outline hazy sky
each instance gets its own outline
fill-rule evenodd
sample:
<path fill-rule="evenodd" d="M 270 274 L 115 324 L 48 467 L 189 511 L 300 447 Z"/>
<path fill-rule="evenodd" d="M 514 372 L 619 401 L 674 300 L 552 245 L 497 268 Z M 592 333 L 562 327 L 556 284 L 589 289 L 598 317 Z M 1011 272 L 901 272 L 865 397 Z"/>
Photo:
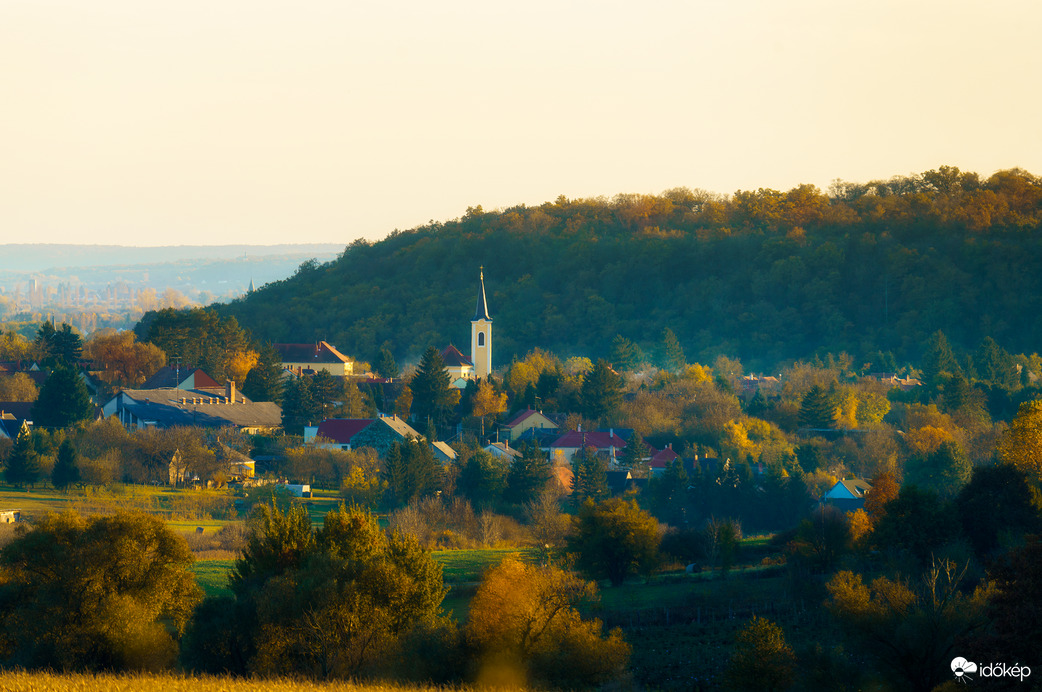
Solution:
<path fill-rule="evenodd" d="M 499 2 L 312 0 L 285 2 L 263 0 L 0 0 L 0 242 L 85 242 L 146 245 L 216 243 L 344 242 L 461 216 L 470 205 L 491 209 L 571 197 L 612 196 L 621 192 L 657 193 L 678 185 L 721 192 L 812 183 L 826 189 L 835 177 L 856 182 L 920 172 L 946 164 L 985 174 L 1018 166 L 1042 176 L 1042 56 L 1038 44 L 1042 7 L 1039 1 L 882 0 L 556 1 Z"/>

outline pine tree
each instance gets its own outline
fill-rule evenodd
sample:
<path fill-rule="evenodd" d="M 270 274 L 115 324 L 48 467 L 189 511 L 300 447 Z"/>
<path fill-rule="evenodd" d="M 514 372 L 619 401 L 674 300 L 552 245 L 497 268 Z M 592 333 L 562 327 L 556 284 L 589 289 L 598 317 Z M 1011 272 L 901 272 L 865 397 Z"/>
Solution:
<path fill-rule="evenodd" d="M 962 372 L 953 352 L 943 332 L 939 330 L 932 336 L 923 358 L 923 375 L 924 383 L 934 387 L 946 380 Z"/>
<path fill-rule="evenodd" d="M 71 441 L 67 437 L 59 447 L 56 462 L 52 471 L 51 478 L 54 488 L 63 489 L 80 481 L 80 471 L 78 465 L 78 454 Z"/>
<path fill-rule="evenodd" d="M 610 493 L 607 483 L 606 473 L 607 469 L 606 463 L 593 448 L 585 448 L 577 451 L 572 458 L 571 468 L 573 475 L 572 497 L 578 506 L 588 499 L 599 500 L 607 497 Z"/>
<path fill-rule="evenodd" d="M 391 351 L 384 345 L 380 350 L 374 365 L 375 371 L 382 377 L 391 379 L 396 378 L 400 375 L 400 369 Z"/>
<path fill-rule="evenodd" d="M 432 346 L 427 348 L 422 357 L 417 370 L 410 383 L 412 394 L 412 412 L 416 420 L 426 424 L 428 418 L 440 425 L 444 422 L 452 405 L 451 379 L 440 353 Z"/>
<path fill-rule="evenodd" d="M 536 500 L 546 487 L 551 478 L 552 471 L 550 462 L 546 455 L 535 444 L 527 444 L 520 450 L 522 454 L 512 460 L 507 476 L 504 497 L 509 503 L 520 504 Z"/>
<path fill-rule="evenodd" d="M 42 427 L 63 428 L 92 419 L 94 411 L 94 405 L 79 371 L 59 364 L 50 374 L 41 387 L 39 396 L 32 409 L 35 424 Z"/>
<path fill-rule="evenodd" d="M 830 429 L 835 427 L 836 421 L 836 405 L 829 392 L 819 385 L 814 385 L 804 396 L 802 400 L 799 415 L 799 422 L 802 427 L 817 429 Z"/>
<path fill-rule="evenodd" d="M 621 376 L 614 372 L 606 361 L 602 359 L 597 361 L 593 369 L 584 379 L 580 393 L 580 398 L 582 413 L 585 417 L 594 420 L 598 420 L 614 412 L 622 399 L 623 380 Z"/>
<path fill-rule="evenodd" d="M 4 476 L 6 482 L 13 485 L 33 485 L 38 481 L 41 475 L 41 470 L 38 455 L 35 450 L 31 434 L 27 424 L 23 424 L 12 449 L 8 456 Z"/>
<path fill-rule="evenodd" d="M 611 360 L 613 367 L 621 371 L 635 371 L 641 366 L 644 358 L 643 354 L 638 346 L 628 339 L 620 335 L 616 335 L 613 339 L 609 356 Z"/>
<path fill-rule="evenodd" d="M 252 401 L 282 403 L 282 380 L 284 372 L 280 355 L 274 347 L 269 344 L 261 348 L 257 364 L 250 370 L 242 385 L 242 393 Z"/>
<path fill-rule="evenodd" d="M 666 327 L 663 331 L 662 344 L 662 367 L 667 370 L 674 373 L 679 373 L 685 369 L 686 365 L 686 358 L 683 350 L 675 334 L 670 328 Z"/>

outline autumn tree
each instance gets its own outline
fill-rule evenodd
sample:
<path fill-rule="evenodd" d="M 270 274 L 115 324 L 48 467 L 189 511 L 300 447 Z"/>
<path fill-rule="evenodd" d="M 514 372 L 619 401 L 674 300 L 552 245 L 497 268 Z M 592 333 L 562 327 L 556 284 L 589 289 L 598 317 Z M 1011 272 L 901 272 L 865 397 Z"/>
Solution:
<path fill-rule="evenodd" d="M 600 620 L 584 620 L 576 608 L 596 597 L 596 586 L 560 569 L 549 567 L 541 568 L 508 558 L 488 571 L 470 603 L 465 631 L 468 642 L 478 652 L 485 672 L 478 682 L 493 685 L 526 686 L 529 681 L 555 688 L 577 688 L 596 685 L 616 679 L 624 670 L 630 650 L 618 628 L 604 636 Z"/>
<path fill-rule="evenodd" d="M 185 310 L 165 309 L 147 312 L 134 330 L 139 340 L 154 344 L 167 354 L 168 358 L 180 357 L 181 361 L 202 369 L 219 382 L 229 378 L 243 381 L 251 366 L 250 335 L 241 328 L 234 317 L 220 317 L 215 310 L 199 308 Z"/>
<path fill-rule="evenodd" d="M 997 453 L 1000 460 L 1010 464 L 1024 472 L 1032 483 L 1042 487 L 1042 399 L 1022 403 L 1017 414 L 999 445 Z"/>
<path fill-rule="evenodd" d="M 121 513 L 110 516 L 80 517 L 71 513 L 46 515 L 0 552 L 5 578 L 0 587 L 0 628 L 5 646 L 1 647 L 5 664 L 36 668 L 83 670 L 157 669 L 171 665 L 177 656 L 176 638 L 183 632 L 201 593 L 190 570 L 193 559 L 186 542 L 158 519 L 149 515 Z"/>
<path fill-rule="evenodd" d="M 99 372 L 99 378 L 111 385 L 133 387 L 141 384 L 166 364 L 166 354 L 155 344 L 138 342 L 133 331 L 100 330 L 91 335 L 84 348 L 84 357 L 92 362 L 94 370 Z"/>
<path fill-rule="evenodd" d="M 734 648 L 723 675 L 725 687 L 733 690 L 764 691 L 789 689 L 795 680 L 796 658 L 792 648 L 786 643 L 783 629 L 768 619 L 755 616 L 738 632 Z"/>
<path fill-rule="evenodd" d="M 36 400 L 39 394 L 39 390 L 32 378 L 26 373 L 18 372 L 11 375 L 0 376 L 0 401 L 11 402 L 32 402 Z"/>
<path fill-rule="evenodd" d="M 485 421 L 488 416 L 495 416 L 506 410 L 507 400 L 507 395 L 496 391 L 495 387 L 488 379 L 484 379 L 477 385 L 477 390 L 471 401 L 471 414 L 481 421 L 481 436 L 484 437 Z"/>
<path fill-rule="evenodd" d="M 657 563 L 660 538 L 657 521 L 633 501 L 611 498 L 598 503 L 588 500 L 581 507 L 575 521 L 575 532 L 570 544 L 572 549 L 578 554 L 578 564 L 584 570 L 597 578 L 608 578 L 614 586 L 620 586 L 629 574 L 647 574 Z"/>
<path fill-rule="evenodd" d="M 843 629 L 854 649 L 868 658 L 882 676 L 906 689 L 928 692 L 950 678 L 949 662 L 959 653 L 958 646 L 962 640 L 986 625 L 986 593 L 981 590 L 966 592 L 959 586 L 966 571 L 949 562 L 934 561 L 916 582 L 879 576 L 866 586 L 861 575 L 848 571 L 838 572 L 826 585 L 829 597 L 825 605 Z"/>

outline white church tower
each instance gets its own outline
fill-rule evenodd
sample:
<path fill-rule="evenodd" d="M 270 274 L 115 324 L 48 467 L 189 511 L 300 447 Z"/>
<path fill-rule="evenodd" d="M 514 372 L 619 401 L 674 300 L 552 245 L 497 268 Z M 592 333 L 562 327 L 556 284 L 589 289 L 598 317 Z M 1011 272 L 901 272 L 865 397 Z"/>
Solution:
<path fill-rule="evenodd" d="M 492 373 L 492 320 L 488 313 L 483 277 L 483 266 L 479 270 L 480 290 L 477 301 L 477 308 L 472 322 L 471 359 L 473 363 L 475 378 L 485 379 Z"/>

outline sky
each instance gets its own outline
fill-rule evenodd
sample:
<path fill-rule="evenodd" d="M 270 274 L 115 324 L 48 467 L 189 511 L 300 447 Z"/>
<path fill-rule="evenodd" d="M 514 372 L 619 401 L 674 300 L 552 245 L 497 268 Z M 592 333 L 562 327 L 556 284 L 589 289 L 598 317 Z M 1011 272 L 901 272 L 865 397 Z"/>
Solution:
<path fill-rule="evenodd" d="M 345 243 L 462 216 L 471 205 L 487 210 L 571 198 L 659 192 L 681 186 L 718 192 L 815 184 L 825 191 L 834 179 L 863 182 L 952 165 L 984 175 L 1017 166 L 1042 176 L 1042 53 L 1036 45 L 1042 6 L 1037 0 L 875 0 L 871 3 L 842 0 L 529 0 L 507 4 L 493 1 L 227 0 L 0 0 L 0 241 L 150 245 L 313 242 Z"/>

